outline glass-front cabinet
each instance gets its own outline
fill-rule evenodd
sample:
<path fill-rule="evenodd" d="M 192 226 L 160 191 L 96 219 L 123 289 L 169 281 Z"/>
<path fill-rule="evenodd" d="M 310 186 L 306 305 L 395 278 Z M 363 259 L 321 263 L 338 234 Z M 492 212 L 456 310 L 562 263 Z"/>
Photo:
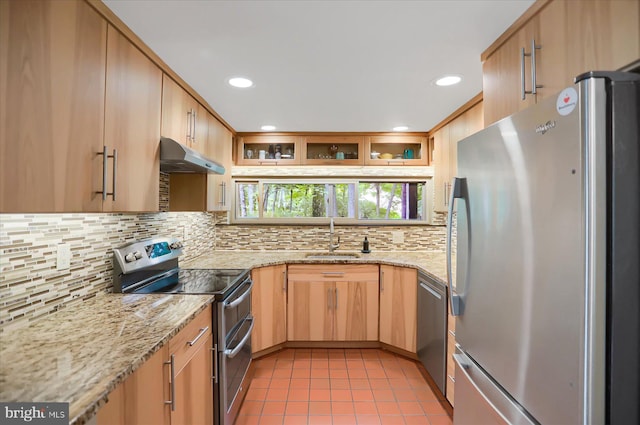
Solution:
<path fill-rule="evenodd" d="M 342 136 L 327 135 L 327 136 L 318 135 L 312 136 L 305 136 L 302 141 L 302 163 L 309 165 L 363 165 L 364 143 L 364 137 L 348 135 Z"/>
<path fill-rule="evenodd" d="M 415 135 L 375 135 L 373 136 L 367 136 L 365 146 L 365 165 L 429 165 L 427 143 L 427 137 Z"/>
<path fill-rule="evenodd" d="M 236 163 L 239 165 L 297 165 L 301 163 L 301 155 L 299 154 L 300 136 L 262 134 L 260 135 L 247 135 L 239 137 Z"/>

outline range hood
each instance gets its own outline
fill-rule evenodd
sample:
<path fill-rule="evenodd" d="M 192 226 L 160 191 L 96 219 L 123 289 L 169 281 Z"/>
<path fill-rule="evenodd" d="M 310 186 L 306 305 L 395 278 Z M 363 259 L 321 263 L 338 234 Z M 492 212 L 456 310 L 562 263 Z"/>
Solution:
<path fill-rule="evenodd" d="M 207 173 L 224 174 L 225 170 L 223 166 L 216 162 L 201 155 L 201 154 L 174 140 L 169 138 L 161 137 L 160 142 L 160 171 L 167 173 Z"/>

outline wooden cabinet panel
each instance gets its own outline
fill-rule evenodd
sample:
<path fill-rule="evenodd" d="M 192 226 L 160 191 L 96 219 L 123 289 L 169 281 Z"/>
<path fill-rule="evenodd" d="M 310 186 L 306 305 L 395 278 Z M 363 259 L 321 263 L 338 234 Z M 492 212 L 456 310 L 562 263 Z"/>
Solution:
<path fill-rule="evenodd" d="M 188 119 L 187 115 L 189 107 L 188 101 L 186 97 L 187 95 L 181 87 L 165 74 L 163 74 L 162 102 L 161 135 L 164 137 L 170 138 L 186 145 L 188 144 Z"/>
<path fill-rule="evenodd" d="M 252 134 L 239 135 L 237 145 L 238 146 L 236 163 L 240 165 L 297 165 L 301 163 L 300 144 L 300 137 L 296 136 L 265 134 L 256 135 Z M 280 145 L 281 155 L 281 159 L 269 158 L 269 149 L 272 148 L 275 156 L 275 148 Z M 259 156 L 261 150 L 265 152 L 265 158 L 261 159 Z"/>
<path fill-rule="evenodd" d="M 525 52 L 530 53 L 532 40 L 539 37 L 539 24 L 538 17 L 534 17 L 509 39 L 483 63 L 483 91 L 484 113 L 484 125 L 487 126 L 513 113 L 523 109 L 535 103 L 535 95 L 527 94 L 524 100 L 522 99 L 521 62 L 521 49 L 525 48 Z M 531 90 L 531 63 L 530 58 L 525 58 L 525 86 L 527 90 Z M 535 64 L 540 63 L 539 53 Z"/>
<path fill-rule="evenodd" d="M 108 396 L 108 403 L 99 410 L 97 416 L 97 425 L 104 425 L 155 424 L 160 425 L 169 423 L 170 418 L 169 414 L 170 406 L 164 402 L 170 399 L 168 367 L 165 363 L 168 352 L 165 345 L 122 383 L 117 386 Z"/>
<path fill-rule="evenodd" d="M 110 196 L 104 204 L 104 211 L 157 211 L 159 207 L 159 149 L 162 87 L 162 74 L 159 68 L 154 64 L 113 27 L 109 26 L 108 35 L 104 143 L 110 150 L 114 148 L 118 150 L 116 198 L 113 202 Z M 108 179 L 108 192 L 113 192 L 112 180 Z"/>
<path fill-rule="evenodd" d="M 574 77 L 584 72 L 592 70 L 615 70 L 625 66 L 640 58 L 640 3 L 636 0 L 618 0 L 614 1 L 602 0 L 579 1 L 553 0 L 540 13 L 540 43 L 542 47 L 538 69 L 540 83 L 545 86 L 539 90 L 541 98 L 548 97 L 573 84 Z"/>
<path fill-rule="evenodd" d="M 451 186 L 451 181 L 457 174 L 457 143 L 461 140 L 478 131 L 484 127 L 483 123 L 484 115 L 484 105 L 482 101 L 475 104 L 454 119 L 446 125 L 434 133 L 434 210 L 445 213 L 448 209 Z"/>
<path fill-rule="evenodd" d="M 198 348 L 189 361 L 175 376 L 175 410 L 170 412 L 171 425 L 213 424 L 212 353 L 211 349 L 213 341 L 213 337 L 210 333 L 205 341 L 194 346 Z"/>
<path fill-rule="evenodd" d="M 289 341 L 326 341 L 333 340 L 333 329 L 334 315 L 331 307 L 334 297 L 334 282 L 308 281 L 297 279 L 292 279 L 289 273 L 288 292 L 288 299 L 287 336 Z"/>
<path fill-rule="evenodd" d="M 289 341 L 354 341 L 377 340 L 378 330 L 378 266 L 366 265 L 290 265 L 288 271 L 288 330 L 287 335 Z"/>
<path fill-rule="evenodd" d="M 252 313 L 254 317 L 254 325 L 251 343 L 253 353 L 258 352 L 287 341 L 287 298 L 286 265 L 254 268 L 251 273 L 254 284 L 252 292 Z"/>
<path fill-rule="evenodd" d="M 106 23 L 87 3 L 80 1 L 10 1 L 0 1 L 0 212 L 56 212 L 101 211 L 103 199 L 93 192 L 101 189 L 102 161 L 96 153 L 102 151 L 103 140 L 106 43 Z"/>
<path fill-rule="evenodd" d="M 581 73 L 593 70 L 616 70 L 632 63 L 640 58 L 640 3 L 636 0 L 592 0 L 586 1 L 564 0 L 552 0 L 547 3 L 496 50 L 487 57 L 483 65 L 483 87 L 485 107 L 485 126 L 527 107 L 539 100 L 551 96 L 573 83 L 573 79 Z M 537 96 L 527 95 L 525 100 L 521 101 L 520 50 L 523 46 L 527 52 L 531 52 L 531 44 L 534 39 L 541 48 L 536 52 L 537 82 L 540 86 Z M 525 58 L 526 89 L 531 91 L 531 58 Z"/>
<path fill-rule="evenodd" d="M 231 209 L 232 189 L 231 177 L 233 134 L 226 127 L 210 114 L 208 114 L 208 131 L 207 144 L 205 150 L 205 156 L 215 160 L 225 167 L 225 175 L 207 174 L 207 211 L 228 211 Z"/>
<path fill-rule="evenodd" d="M 378 322 L 379 288 L 377 276 L 374 280 L 338 282 L 335 283 L 335 301 L 334 310 L 335 314 L 334 329 L 334 340 L 341 341 L 378 341 Z"/>
<path fill-rule="evenodd" d="M 417 322 L 417 269 L 380 265 L 380 342 L 385 343 L 416 354 Z"/>
<path fill-rule="evenodd" d="M 301 144 L 302 158 L 302 164 L 311 165 L 360 165 L 364 164 L 364 140 L 363 136 L 322 136 L 321 135 L 304 137 Z M 337 156 L 338 151 L 344 155 L 340 160 Z"/>

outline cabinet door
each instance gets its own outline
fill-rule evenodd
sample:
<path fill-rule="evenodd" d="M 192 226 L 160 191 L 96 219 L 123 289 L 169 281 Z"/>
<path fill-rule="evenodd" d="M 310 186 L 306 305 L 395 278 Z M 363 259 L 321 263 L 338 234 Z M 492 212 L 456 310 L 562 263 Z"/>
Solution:
<path fill-rule="evenodd" d="M 522 101 L 521 60 L 521 48 L 525 48 L 525 52 L 530 53 L 532 40 L 539 39 L 539 28 L 538 17 L 534 16 L 516 33 L 486 59 L 483 65 L 484 126 L 486 126 L 529 106 L 535 104 L 536 100 L 534 95 L 528 94 Z M 526 57 L 525 62 L 525 84 L 526 90 L 531 90 L 531 57 Z M 540 50 L 538 50 L 536 64 L 542 61 Z M 537 84 L 545 84 L 542 80 Z"/>
<path fill-rule="evenodd" d="M 449 143 L 449 126 L 447 125 L 434 133 L 434 149 L 433 153 L 434 159 L 434 211 L 442 212 L 446 212 L 448 207 L 448 188 L 450 184 L 449 157 L 450 152 Z"/>
<path fill-rule="evenodd" d="M 380 341 L 416 354 L 417 320 L 417 270 L 409 268 L 380 265 Z"/>
<path fill-rule="evenodd" d="M 191 136 L 193 133 L 193 121 L 191 113 L 193 105 L 191 98 L 178 84 L 165 74 L 163 74 L 162 101 L 161 135 L 172 139 L 187 146 L 191 145 Z"/>
<path fill-rule="evenodd" d="M 333 304 L 333 308 L 335 316 L 334 329 L 334 341 L 378 341 L 378 307 L 379 303 L 378 294 L 378 279 L 374 280 L 342 280 L 335 283 L 335 298 Z"/>
<path fill-rule="evenodd" d="M 601 0 L 579 1 L 555 0 L 547 5 L 539 14 L 540 26 L 540 42 L 542 46 L 538 68 L 539 80 L 544 87 L 539 90 L 542 98 L 550 96 L 573 84 L 573 78 L 584 72 L 595 70 L 616 70 L 640 58 L 640 3 L 636 0 L 625 0 L 607 1 Z"/>
<path fill-rule="evenodd" d="M 164 402 L 170 399 L 169 388 L 169 366 L 163 362 L 167 359 L 168 347 L 164 346 L 124 381 L 125 391 L 125 424 L 169 424 L 170 406 Z"/>
<path fill-rule="evenodd" d="M 113 27 L 109 25 L 108 38 L 105 115 L 105 144 L 110 152 L 115 148 L 118 154 L 117 168 L 110 170 L 116 173 L 116 200 L 111 202 L 111 196 L 104 204 L 104 211 L 159 211 L 159 149 L 162 89 L 162 74 L 159 68 L 154 64 Z M 113 191 L 112 179 L 108 180 L 109 193 Z"/>
<path fill-rule="evenodd" d="M 84 1 L 25 1 L 0 1 L 0 212 L 93 212 L 102 210 L 102 198 L 93 192 L 101 189 L 102 161 L 96 153 L 102 151 L 103 141 L 106 45 L 106 22 Z"/>
<path fill-rule="evenodd" d="M 125 425 L 128 423 L 125 418 L 126 398 L 124 387 L 124 383 L 122 383 L 109 393 L 107 403 L 103 406 L 100 409 L 97 413 L 95 423 L 98 425 Z"/>
<path fill-rule="evenodd" d="M 332 306 L 334 298 L 335 286 L 333 282 L 294 280 L 289 280 L 288 291 L 288 305 L 287 336 L 289 341 L 328 341 L 333 340 L 333 310 Z"/>
<path fill-rule="evenodd" d="M 213 424 L 212 352 L 213 336 L 210 334 L 180 371 L 177 371 L 174 380 L 175 409 L 170 412 L 171 425 Z"/>
<path fill-rule="evenodd" d="M 221 175 L 213 174 L 207 174 L 207 211 L 229 211 L 231 207 L 231 193 L 232 189 L 231 182 L 232 151 L 233 139 L 232 133 L 212 115 L 208 113 L 208 133 L 207 144 L 204 155 L 218 162 L 225 167 L 225 174 Z"/>
<path fill-rule="evenodd" d="M 255 353 L 282 343 L 286 342 L 287 334 L 286 320 L 287 310 L 286 265 L 260 267 L 251 271 L 254 283 L 252 294 L 252 311 L 254 318 L 254 328 L 252 332 L 251 350 Z"/>

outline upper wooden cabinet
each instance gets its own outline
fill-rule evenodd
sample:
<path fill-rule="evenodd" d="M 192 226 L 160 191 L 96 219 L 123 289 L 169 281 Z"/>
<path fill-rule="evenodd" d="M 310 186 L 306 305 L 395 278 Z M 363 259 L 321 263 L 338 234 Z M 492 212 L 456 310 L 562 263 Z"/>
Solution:
<path fill-rule="evenodd" d="M 231 207 L 231 196 L 233 188 L 231 182 L 232 153 L 233 143 L 233 136 L 231 132 L 211 114 L 207 113 L 208 133 L 206 146 L 204 150 L 205 156 L 218 162 L 225 167 L 225 172 L 223 175 L 211 174 L 207 174 L 207 211 L 229 211 Z"/>
<path fill-rule="evenodd" d="M 452 178 L 456 176 L 457 168 L 457 143 L 461 140 L 478 131 L 483 128 L 483 115 L 484 106 L 481 100 L 459 115 L 443 127 L 433 133 L 434 143 L 434 210 L 440 212 L 445 212 L 448 210 L 449 198 Z"/>
<path fill-rule="evenodd" d="M 223 165 L 226 171 L 222 175 L 210 173 L 179 173 L 171 174 L 170 179 L 169 210 L 174 211 L 228 211 L 231 206 L 231 194 L 232 188 L 231 179 L 233 134 L 211 114 L 205 111 L 198 121 L 205 121 L 207 125 L 206 136 L 202 134 L 197 150 L 207 157 Z"/>
<path fill-rule="evenodd" d="M 364 156 L 364 136 L 359 136 L 317 135 L 317 136 L 305 136 L 302 141 L 302 163 L 309 165 L 362 165 Z"/>
<path fill-rule="evenodd" d="M 595 70 L 614 70 L 622 68 L 640 58 L 640 3 L 636 0 L 593 0 L 585 1 L 563 0 L 553 0 L 534 3 L 531 15 L 516 27 L 514 32 L 500 45 L 501 40 L 483 54 L 483 87 L 485 107 L 485 126 L 535 103 L 538 100 L 552 95 L 572 84 L 574 77 L 584 72 Z M 540 48 L 535 49 L 535 72 L 536 94 L 526 93 L 523 101 L 522 91 L 532 92 L 534 74 L 531 68 L 533 56 L 521 57 L 522 49 L 530 55 L 533 43 Z M 524 64 L 524 81 L 521 77 L 522 63 Z"/>
<path fill-rule="evenodd" d="M 296 136 L 264 134 L 258 135 L 238 135 L 238 153 L 236 163 L 240 165 L 296 165 L 301 163 L 300 146 L 300 137 Z"/>
<path fill-rule="evenodd" d="M 398 135 L 375 135 L 365 137 L 364 164 L 369 165 L 429 165 L 428 157 L 427 136 Z"/>
<path fill-rule="evenodd" d="M 0 212 L 89 212 L 102 211 L 102 198 L 94 192 L 101 189 L 102 175 L 102 160 L 97 153 L 103 150 L 107 24 L 89 5 L 81 1 L 36 1 L 2 0 L 0 4 Z"/>
<path fill-rule="evenodd" d="M 417 288 L 418 282 L 416 269 L 401 267 L 380 265 L 380 341 L 412 353 L 416 353 L 417 323 Z"/>
<path fill-rule="evenodd" d="M 252 279 L 254 283 L 252 294 L 252 313 L 254 317 L 254 327 L 252 334 L 251 346 L 253 353 L 259 352 L 285 342 L 287 338 L 287 284 L 286 265 L 279 265 L 256 268 L 251 271 Z"/>
<path fill-rule="evenodd" d="M 172 139 L 202 153 L 206 142 L 208 130 L 207 113 L 206 109 L 199 104 L 194 98 L 166 74 L 163 75 L 162 100 L 162 116 L 161 135 Z"/>
<path fill-rule="evenodd" d="M 105 182 L 109 192 L 114 193 L 113 182 L 116 182 L 116 196 L 109 196 L 103 207 L 104 211 L 157 211 L 159 207 L 159 151 L 162 85 L 162 71 L 113 27 L 108 28 L 104 145 L 111 149 L 116 149 L 118 158 L 117 164 L 113 168 L 116 177 Z"/>

